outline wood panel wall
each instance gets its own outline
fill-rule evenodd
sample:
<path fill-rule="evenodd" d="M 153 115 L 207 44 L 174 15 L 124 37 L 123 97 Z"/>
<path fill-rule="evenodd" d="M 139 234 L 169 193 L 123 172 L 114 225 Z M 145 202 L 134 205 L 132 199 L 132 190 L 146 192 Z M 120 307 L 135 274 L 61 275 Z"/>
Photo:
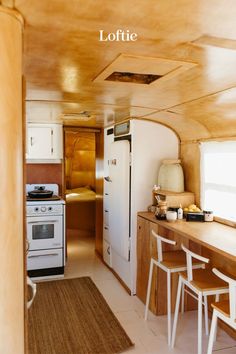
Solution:
<path fill-rule="evenodd" d="M 96 155 L 95 146 L 95 133 L 91 132 L 73 129 L 74 128 L 68 129 L 68 127 L 65 131 L 65 172 L 66 188 L 71 189 L 80 187 L 89 186 L 93 189 L 95 189 L 95 153 Z"/>
<path fill-rule="evenodd" d="M 1 249 L 0 266 L 0 305 L 0 353 L 15 354 L 22 354 L 25 352 L 24 333 L 24 313 L 25 309 L 24 300 L 25 296 L 24 291 L 25 281 L 24 230 L 24 220 L 23 222 L 24 208 L 23 169 L 23 134 L 24 126 L 22 116 L 22 20 L 18 13 L 14 11 L 8 10 L 0 6 L 0 51 L 1 55 L 0 66 L 0 76 L 1 80 L 0 91 L 0 120 L 1 124 L 0 135 L 0 162 L 1 176 L 0 191 L 1 195 L 0 206 L 0 220 L 1 230 L 0 245 Z"/>
<path fill-rule="evenodd" d="M 195 200 L 197 205 L 201 204 L 200 203 L 200 154 L 199 143 L 197 142 L 193 142 L 195 143 L 189 142 L 191 143 L 185 143 L 180 145 L 180 156 L 182 164 L 184 170 L 185 182 L 185 190 L 192 192 L 195 194 Z"/>

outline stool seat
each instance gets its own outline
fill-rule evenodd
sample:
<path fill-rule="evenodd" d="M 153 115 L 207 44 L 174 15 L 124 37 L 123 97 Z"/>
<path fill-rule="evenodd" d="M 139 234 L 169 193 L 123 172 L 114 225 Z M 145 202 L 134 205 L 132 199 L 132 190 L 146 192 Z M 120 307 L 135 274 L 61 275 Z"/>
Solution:
<path fill-rule="evenodd" d="M 226 275 L 226 272 L 223 273 L 217 269 L 213 267 L 213 273 L 221 279 L 228 283 L 229 289 L 229 300 L 223 300 L 218 302 L 212 303 L 213 311 L 211 329 L 209 338 L 207 354 L 212 354 L 214 341 L 216 335 L 217 323 L 218 319 L 222 320 L 225 323 L 233 329 L 236 330 L 236 308 L 235 304 L 236 286 L 236 282 L 235 275 L 233 276 Z"/>
<path fill-rule="evenodd" d="M 225 301 L 216 302 L 211 304 L 213 308 L 217 310 L 227 317 L 230 317 L 230 307 L 229 300 L 223 300 Z M 236 323 L 236 320 L 235 321 Z"/>
<path fill-rule="evenodd" d="M 228 284 L 218 277 L 212 273 L 212 271 L 204 269 L 195 269 L 197 270 L 193 270 L 193 280 L 189 283 L 193 286 L 198 290 L 202 292 L 207 291 L 223 289 L 228 288 Z M 188 277 L 186 272 L 180 272 L 179 274 L 187 281 Z"/>
<path fill-rule="evenodd" d="M 182 268 L 186 268 L 186 255 L 184 251 L 180 250 L 176 250 L 176 251 L 163 252 L 163 261 L 160 262 L 162 265 L 168 269 Z M 193 262 L 193 265 L 197 265 L 201 266 L 203 263 L 196 260 L 196 261 Z"/>

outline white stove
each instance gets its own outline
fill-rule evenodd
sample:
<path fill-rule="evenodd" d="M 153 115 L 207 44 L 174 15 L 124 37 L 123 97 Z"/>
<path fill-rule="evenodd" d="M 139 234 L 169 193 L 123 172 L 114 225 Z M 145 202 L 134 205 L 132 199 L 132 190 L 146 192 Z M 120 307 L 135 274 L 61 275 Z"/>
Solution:
<path fill-rule="evenodd" d="M 26 191 L 27 193 L 40 187 L 42 187 L 46 190 L 53 191 L 53 195 L 51 197 L 39 199 L 40 198 L 27 198 L 26 208 L 27 222 L 27 236 L 29 247 L 27 257 L 27 269 L 30 277 L 57 276 L 63 276 L 65 263 L 65 201 L 58 196 L 59 189 L 57 184 L 26 184 Z"/>

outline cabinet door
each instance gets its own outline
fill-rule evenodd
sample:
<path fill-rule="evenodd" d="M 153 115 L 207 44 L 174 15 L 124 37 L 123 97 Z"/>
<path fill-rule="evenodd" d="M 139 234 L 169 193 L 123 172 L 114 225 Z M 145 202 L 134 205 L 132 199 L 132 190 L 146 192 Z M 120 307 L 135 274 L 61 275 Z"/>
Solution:
<path fill-rule="evenodd" d="M 56 124 L 52 126 L 52 141 L 51 139 L 52 145 L 52 158 L 55 159 L 63 159 L 63 135 L 62 126 L 58 124 Z"/>
<path fill-rule="evenodd" d="M 28 138 L 27 136 L 28 144 L 27 143 L 28 150 L 28 154 L 27 158 L 30 159 L 51 159 L 52 157 L 53 152 L 52 141 L 52 128 L 43 126 L 41 127 L 37 126 L 39 127 L 28 127 Z"/>
<path fill-rule="evenodd" d="M 156 248 L 156 244 L 155 240 L 151 235 L 151 230 L 158 231 L 158 225 L 147 220 L 141 217 L 138 217 L 137 234 L 137 276 L 136 291 L 137 295 L 142 301 L 144 304 L 146 301 L 146 297 L 148 282 L 150 263 L 151 256 L 157 257 Z M 152 282 L 151 294 L 150 301 L 150 310 L 156 314 L 157 310 L 157 270 L 155 266 L 154 268 Z"/>

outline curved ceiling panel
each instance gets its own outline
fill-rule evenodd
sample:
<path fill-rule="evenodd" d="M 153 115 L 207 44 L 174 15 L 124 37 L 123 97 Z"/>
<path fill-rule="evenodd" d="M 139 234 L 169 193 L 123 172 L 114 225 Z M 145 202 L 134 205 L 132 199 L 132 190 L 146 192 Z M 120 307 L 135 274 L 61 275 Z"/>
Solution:
<path fill-rule="evenodd" d="M 183 141 L 194 139 L 205 139 L 213 137 L 236 135 L 235 108 L 234 100 L 236 83 L 235 69 L 236 65 L 236 51 L 235 30 L 236 4 L 235 0 L 223 0 L 179 0 L 173 7 L 173 0 L 154 0 L 144 1 L 130 0 L 127 10 L 127 0 L 121 0 L 115 3 L 109 0 L 88 1 L 72 0 L 68 2 L 59 0 L 15 0 L 15 7 L 25 18 L 24 45 L 24 72 L 26 84 L 27 119 L 35 120 L 33 105 L 48 107 L 57 115 L 52 119 L 61 119 L 66 116 L 66 124 L 90 126 L 105 126 L 129 117 L 141 117 L 153 119 L 174 128 Z M 137 41 L 100 41 L 99 33 L 102 29 L 105 37 L 111 32 L 115 34 L 118 29 L 137 34 Z M 151 74 L 161 77 L 152 83 L 142 84 L 134 81 L 142 75 Z M 107 77 L 118 71 L 122 71 L 123 82 L 107 81 Z M 53 115 L 46 112 L 45 115 L 37 115 L 37 120 L 51 120 Z M 92 119 L 81 121 L 81 112 L 91 112 Z M 124 82 L 132 76 L 132 82 Z"/>

